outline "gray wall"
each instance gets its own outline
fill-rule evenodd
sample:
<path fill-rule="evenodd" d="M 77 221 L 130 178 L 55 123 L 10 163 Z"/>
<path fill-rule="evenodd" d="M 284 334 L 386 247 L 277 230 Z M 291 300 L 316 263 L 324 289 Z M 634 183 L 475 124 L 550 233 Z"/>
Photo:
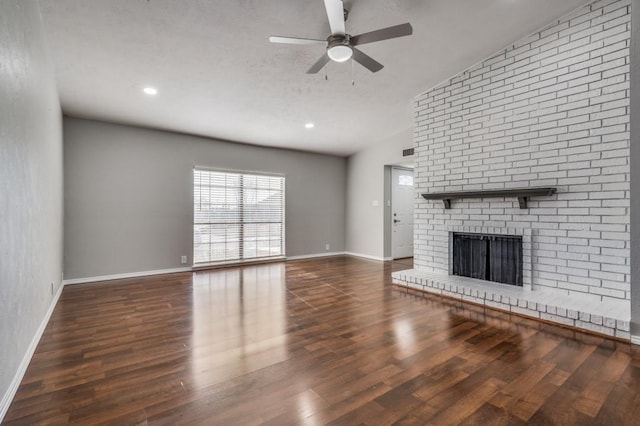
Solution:
<path fill-rule="evenodd" d="M 62 139 L 61 114 L 50 60 L 47 53 L 37 3 L 30 0 L 1 0 L 0 6 L 0 331 L 0 420 L 12 397 L 12 381 L 21 368 L 21 362 L 26 355 L 53 301 L 51 286 L 52 281 L 56 292 L 61 283 L 62 261 Z"/>
<path fill-rule="evenodd" d="M 637 166 L 640 162 L 640 41 L 640 0 L 632 0 L 631 5 L 632 6 L 631 59 L 630 77 L 631 81 L 631 164 L 636 164 L 636 167 L 631 167 L 631 285 L 631 335 L 640 337 L 640 205 L 640 170 Z M 640 340 L 634 343 L 640 344 Z"/>
<path fill-rule="evenodd" d="M 402 149 L 413 147 L 412 130 L 408 129 L 383 141 L 353 155 L 348 158 L 347 178 L 346 251 L 352 253 L 381 259 L 391 254 L 385 252 L 385 217 L 390 218 L 384 211 L 389 209 L 386 202 L 390 191 L 385 191 L 385 165 L 401 164 L 413 161 L 402 158 Z M 375 201 L 379 202 L 377 206 L 372 205 Z M 387 228 L 387 235 L 390 239 L 390 233 Z"/>
<path fill-rule="evenodd" d="M 65 196 L 65 279 L 78 279 L 118 274 L 181 268 L 180 255 L 187 255 L 191 265 L 192 247 L 192 170 L 194 165 L 237 170 L 282 173 L 286 174 L 286 256 L 295 256 L 325 253 L 325 244 L 330 244 L 330 252 L 344 251 L 346 158 L 278 149 L 264 148 L 142 128 L 71 118 L 64 118 Z"/>

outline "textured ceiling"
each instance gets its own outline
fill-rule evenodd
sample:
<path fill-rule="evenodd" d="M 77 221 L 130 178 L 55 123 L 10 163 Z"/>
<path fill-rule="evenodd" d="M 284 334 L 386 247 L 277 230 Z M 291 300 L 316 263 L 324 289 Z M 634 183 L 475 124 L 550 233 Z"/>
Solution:
<path fill-rule="evenodd" d="M 361 46 L 361 50 L 386 66 L 374 75 L 356 63 L 330 64 L 316 76 L 304 73 L 323 53 L 323 46 L 300 46 L 269 44 L 268 35 L 326 38 L 330 31 L 322 0 L 181 0 L 41 0 L 42 15 L 54 59 L 62 108 L 67 115 L 157 128 L 252 144 L 299 149 L 347 156 L 373 143 L 411 128 L 413 97 L 587 2 L 583 0 L 353 0 L 345 4 L 350 11 L 346 31 L 352 35 L 410 21 L 415 31 L 412 36 Z M 140 89 L 152 85 L 160 91 L 156 97 L 145 96 Z M 304 123 L 315 122 L 315 129 L 305 129 Z"/>

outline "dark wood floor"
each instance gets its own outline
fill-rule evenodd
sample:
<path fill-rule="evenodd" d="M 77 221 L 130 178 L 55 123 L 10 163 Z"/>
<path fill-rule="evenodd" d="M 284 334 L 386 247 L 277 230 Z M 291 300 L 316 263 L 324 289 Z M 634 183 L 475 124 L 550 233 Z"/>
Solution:
<path fill-rule="evenodd" d="M 416 296 L 390 284 L 390 271 L 411 267 L 410 260 L 383 263 L 348 256 L 135 279 L 66 287 L 4 422 L 8 424 L 177 424 L 181 423 L 233 425 L 254 424 L 425 424 L 514 425 L 523 424 L 640 424 L 640 353 L 629 345 L 434 296 Z"/>

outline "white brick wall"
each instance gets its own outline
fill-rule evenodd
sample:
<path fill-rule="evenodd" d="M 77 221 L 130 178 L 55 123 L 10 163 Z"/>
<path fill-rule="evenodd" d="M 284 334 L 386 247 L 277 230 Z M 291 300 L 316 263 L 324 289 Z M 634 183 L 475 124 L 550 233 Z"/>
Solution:
<path fill-rule="evenodd" d="M 629 299 L 630 286 L 629 153 L 629 94 L 630 0 L 603 0 L 591 4 L 559 20 L 439 86 L 416 97 L 414 139 L 416 158 L 416 189 L 418 193 L 543 186 L 558 187 L 555 196 L 531 199 L 528 210 L 520 210 L 516 199 L 468 199 L 452 201 L 451 210 L 445 210 L 440 201 L 427 201 L 418 196 L 415 212 L 415 268 L 426 271 L 448 274 L 448 228 L 467 227 L 532 229 L 532 284 L 534 289 L 541 286 L 566 294 L 580 293 L 599 301 L 606 298 Z"/>

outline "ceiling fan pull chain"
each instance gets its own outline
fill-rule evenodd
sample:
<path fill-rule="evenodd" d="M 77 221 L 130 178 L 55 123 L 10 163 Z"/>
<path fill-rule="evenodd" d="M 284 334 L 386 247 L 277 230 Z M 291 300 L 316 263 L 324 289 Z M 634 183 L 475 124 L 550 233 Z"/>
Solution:
<path fill-rule="evenodd" d="M 351 66 L 352 82 L 352 86 L 355 86 L 354 73 L 354 62 L 352 58 L 351 60 Z"/>

